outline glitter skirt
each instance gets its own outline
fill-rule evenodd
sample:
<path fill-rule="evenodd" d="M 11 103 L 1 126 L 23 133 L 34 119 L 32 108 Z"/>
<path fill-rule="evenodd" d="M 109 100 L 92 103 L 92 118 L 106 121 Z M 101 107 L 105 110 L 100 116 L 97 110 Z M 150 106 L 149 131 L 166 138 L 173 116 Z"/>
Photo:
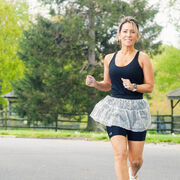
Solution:
<path fill-rule="evenodd" d="M 112 97 L 108 95 L 103 99 L 96 104 L 93 110 L 90 115 L 94 120 L 106 126 L 117 126 L 136 132 L 140 132 L 146 130 L 151 123 L 151 116 L 149 110 L 149 105 L 146 99 L 124 99 L 120 98 Z"/>

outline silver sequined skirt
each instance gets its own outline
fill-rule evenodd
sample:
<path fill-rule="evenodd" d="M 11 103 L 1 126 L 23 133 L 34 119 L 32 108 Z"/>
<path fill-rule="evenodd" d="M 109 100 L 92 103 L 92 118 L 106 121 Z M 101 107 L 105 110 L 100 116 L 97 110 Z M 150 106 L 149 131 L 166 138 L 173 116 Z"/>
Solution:
<path fill-rule="evenodd" d="M 94 120 L 106 126 L 117 126 L 133 131 L 138 132 L 146 130 L 151 123 L 151 116 L 149 110 L 149 105 L 146 99 L 134 99 L 136 100 L 129 99 L 125 99 L 112 97 L 108 95 L 103 99 L 96 104 L 93 110 L 90 115 Z"/>

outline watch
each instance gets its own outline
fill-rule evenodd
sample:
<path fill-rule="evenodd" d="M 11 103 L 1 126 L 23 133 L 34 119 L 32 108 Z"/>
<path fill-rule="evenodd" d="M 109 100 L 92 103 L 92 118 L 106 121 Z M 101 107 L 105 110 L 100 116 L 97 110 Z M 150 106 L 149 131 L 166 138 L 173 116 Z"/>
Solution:
<path fill-rule="evenodd" d="M 137 89 L 137 84 L 136 83 L 132 84 L 134 85 L 134 89 L 131 91 L 135 92 Z"/>

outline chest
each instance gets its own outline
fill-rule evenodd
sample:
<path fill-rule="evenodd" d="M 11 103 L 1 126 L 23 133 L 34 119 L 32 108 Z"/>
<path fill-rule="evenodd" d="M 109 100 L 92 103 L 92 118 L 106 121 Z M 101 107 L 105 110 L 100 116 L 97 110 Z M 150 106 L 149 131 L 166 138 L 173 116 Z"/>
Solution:
<path fill-rule="evenodd" d="M 127 55 L 125 56 L 121 55 L 117 55 L 115 58 L 115 65 L 121 67 L 127 66 L 129 64 L 134 60 L 135 56 L 135 54 L 131 55 Z"/>
<path fill-rule="evenodd" d="M 121 58 L 120 62 L 117 64 L 116 65 L 116 60 L 119 58 L 114 57 L 110 63 L 109 68 L 109 74 L 112 81 L 120 78 L 131 79 L 139 79 L 143 78 L 143 71 L 138 62 L 138 58 L 132 57 L 134 56 L 128 56 L 130 57 L 125 57 Z"/>

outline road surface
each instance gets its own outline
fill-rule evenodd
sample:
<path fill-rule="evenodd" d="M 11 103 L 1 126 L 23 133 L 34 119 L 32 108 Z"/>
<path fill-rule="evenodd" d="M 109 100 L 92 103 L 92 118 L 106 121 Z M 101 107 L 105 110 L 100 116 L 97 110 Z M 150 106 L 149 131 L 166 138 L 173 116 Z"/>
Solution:
<path fill-rule="evenodd" d="M 98 141 L 75 140 L 53 139 L 10 138 L 0 138 L 0 180 L 116 180 L 113 164 L 113 154 L 110 142 Z M 143 167 L 139 173 L 139 180 L 180 180 L 180 145 L 156 144 L 145 144 L 144 155 L 144 162 Z"/>

